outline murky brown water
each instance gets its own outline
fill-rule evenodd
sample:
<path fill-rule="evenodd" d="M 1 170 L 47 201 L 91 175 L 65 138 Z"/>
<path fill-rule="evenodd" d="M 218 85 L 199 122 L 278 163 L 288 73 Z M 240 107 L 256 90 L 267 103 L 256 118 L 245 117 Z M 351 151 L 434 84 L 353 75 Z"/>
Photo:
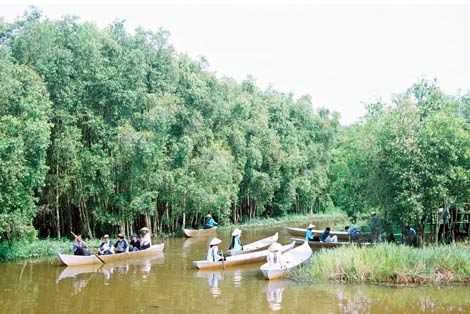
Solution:
<path fill-rule="evenodd" d="M 193 260 L 205 258 L 208 239 L 197 239 L 171 238 L 166 240 L 164 253 L 151 259 L 115 264 L 74 268 L 59 266 L 55 259 L 46 259 L 24 262 L 0 264 L 0 313 L 191 313 L 359 313 L 470 313 L 470 287 L 389 288 L 364 285 L 343 285 L 334 283 L 314 284 L 301 284 L 287 280 L 266 281 L 261 275 L 258 264 L 220 271 L 206 272 L 198 271 L 192 265 Z M 241 239 L 246 243 L 271 235 L 276 231 L 280 231 L 280 242 L 287 243 L 288 237 L 283 228 L 245 229 Z M 228 246 L 229 230 L 218 231 L 218 236 L 224 240 L 223 249 Z"/>

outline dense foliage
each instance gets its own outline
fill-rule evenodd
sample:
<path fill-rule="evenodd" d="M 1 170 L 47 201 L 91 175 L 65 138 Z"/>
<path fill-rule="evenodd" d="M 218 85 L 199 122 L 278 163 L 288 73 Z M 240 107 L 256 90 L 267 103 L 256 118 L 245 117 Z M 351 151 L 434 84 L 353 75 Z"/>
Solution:
<path fill-rule="evenodd" d="M 210 213 L 221 223 L 234 223 L 258 217 L 277 217 L 289 214 L 309 214 L 334 208 L 343 210 L 353 217 L 375 210 L 385 217 L 389 227 L 409 222 L 419 227 L 421 233 L 437 207 L 462 206 L 469 202 L 470 172 L 470 97 L 448 97 L 433 83 L 423 81 L 414 85 L 390 105 L 378 103 L 368 105 L 368 113 L 360 122 L 348 127 L 339 127 L 337 114 L 321 109 L 314 110 L 309 96 L 298 98 L 272 90 L 261 91 L 250 78 L 240 83 L 228 78 L 218 78 L 203 59 L 196 61 L 178 53 L 171 45 L 167 31 L 150 32 L 139 28 L 130 34 L 119 20 L 102 31 L 91 23 L 79 23 L 76 18 L 66 17 L 58 21 L 50 21 L 34 9 L 12 24 L 0 22 L 0 240 L 9 242 L 35 233 L 34 226 L 41 236 L 61 237 L 71 231 L 87 233 L 90 237 L 103 233 L 131 232 L 144 225 L 157 232 L 173 232 L 184 226 L 201 226 L 205 214 Z"/>
<path fill-rule="evenodd" d="M 1 23 L 0 41 L 2 50 L 1 75 L 1 120 L 9 122 L 1 124 L 0 152 L 2 156 L 0 214 L 12 218 L 2 219 L 0 233 L 9 237 L 13 228 L 30 226 L 32 218 L 41 235 L 59 237 L 72 231 L 82 231 L 91 236 L 97 233 L 122 231 L 128 233 L 146 224 L 156 232 L 178 230 L 182 225 L 197 226 L 203 222 L 203 216 L 210 212 L 220 222 L 237 222 L 245 219 L 317 212 L 331 205 L 328 193 L 328 165 L 338 125 L 337 115 L 322 109 L 315 112 L 308 96 L 297 99 L 273 90 L 261 91 L 250 78 L 240 84 L 228 78 L 218 78 L 209 70 L 205 61 L 195 61 L 176 52 L 169 42 L 168 33 L 163 30 L 156 33 L 138 29 L 132 34 L 127 32 L 122 22 L 115 22 L 103 31 L 89 23 L 80 23 L 74 18 L 68 17 L 52 22 L 34 10 L 12 24 Z"/>
<path fill-rule="evenodd" d="M 332 196 L 336 205 L 344 209 L 351 215 L 357 215 L 375 209 L 385 217 L 389 227 L 402 227 L 406 223 L 416 226 L 422 235 L 427 224 L 431 222 L 440 207 L 447 208 L 451 207 L 463 209 L 468 207 L 470 199 L 470 117 L 468 113 L 470 106 L 468 97 L 453 97 L 443 94 L 434 83 L 422 81 L 412 86 L 406 93 L 397 96 L 392 106 L 380 103 L 372 104 L 368 107 L 368 113 L 361 122 L 343 129 L 334 154 L 334 161 L 332 167 Z"/>

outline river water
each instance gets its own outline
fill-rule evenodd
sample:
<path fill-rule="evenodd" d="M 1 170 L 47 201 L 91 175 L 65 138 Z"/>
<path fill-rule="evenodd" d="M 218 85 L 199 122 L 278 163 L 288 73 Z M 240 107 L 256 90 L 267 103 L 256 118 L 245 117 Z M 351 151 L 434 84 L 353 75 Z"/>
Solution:
<path fill-rule="evenodd" d="M 192 261 L 205 258 L 209 238 L 191 239 L 177 237 L 164 240 L 165 246 L 164 253 L 148 259 L 76 268 L 60 266 L 55 258 L 51 258 L 0 264 L 0 313 L 170 313 L 353 313 L 470 313 L 470 287 L 441 287 L 391 288 L 367 285 L 348 285 L 336 283 L 299 283 L 288 280 L 267 281 L 261 276 L 258 263 L 219 271 L 199 271 L 193 267 Z M 289 243 L 288 236 L 283 227 L 245 229 L 241 238 L 245 244 L 280 231 L 280 243 Z M 217 236 L 223 240 L 222 248 L 227 248 L 230 235 L 229 230 L 219 230 Z"/>

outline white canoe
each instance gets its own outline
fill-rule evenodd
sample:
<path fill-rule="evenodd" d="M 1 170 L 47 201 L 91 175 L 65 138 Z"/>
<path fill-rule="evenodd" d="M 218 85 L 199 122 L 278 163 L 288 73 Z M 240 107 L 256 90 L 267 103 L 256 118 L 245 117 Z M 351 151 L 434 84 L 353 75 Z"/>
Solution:
<path fill-rule="evenodd" d="M 348 246 L 352 244 L 349 242 L 330 242 L 312 241 L 308 241 L 310 247 L 313 248 L 333 248 L 337 247 Z M 290 238 L 290 239 L 298 244 L 304 243 L 305 241 L 304 239 L 296 238 Z"/>
<path fill-rule="evenodd" d="M 269 250 L 259 251 L 250 253 L 227 257 L 225 261 L 212 262 L 207 260 L 193 261 L 193 265 L 198 269 L 202 270 L 209 269 L 222 269 L 226 267 L 230 267 L 247 264 L 261 262 L 265 261 Z M 290 250 L 295 246 L 295 241 L 290 244 L 282 246 L 281 252 L 286 252 Z"/>
<path fill-rule="evenodd" d="M 278 234 L 277 232 L 272 236 L 268 237 L 245 245 L 243 245 L 243 249 L 239 251 L 228 250 L 226 253 L 227 256 L 232 256 L 249 253 L 258 251 L 262 250 L 266 248 L 274 242 L 278 241 Z"/>
<path fill-rule="evenodd" d="M 57 253 L 58 257 L 62 264 L 69 266 L 86 265 L 95 264 L 99 264 L 108 263 L 116 261 L 139 258 L 153 255 L 163 251 L 164 243 L 153 245 L 147 249 L 134 252 L 123 253 L 111 255 L 100 255 L 98 256 L 94 255 L 86 256 L 72 255 L 68 255 Z"/>
<path fill-rule="evenodd" d="M 217 227 L 212 227 L 214 228 L 206 229 L 188 229 L 182 228 L 183 232 L 184 235 L 189 238 L 196 237 L 204 236 L 208 236 L 216 233 L 217 231 Z"/>
<path fill-rule="evenodd" d="M 301 228 L 286 227 L 286 230 L 290 235 L 295 236 L 305 237 L 307 229 Z M 347 232 L 345 231 L 330 231 L 330 235 L 332 236 L 336 235 L 339 241 L 349 241 L 349 236 Z M 325 231 L 323 230 L 312 230 L 313 233 L 317 233 L 319 237 Z"/>
<path fill-rule="evenodd" d="M 281 277 L 287 274 L 289 270 L 303 263 L 309 259 L 312 255 L 312 251 L 310 247 L 306 241 L 303 244 L 291 250 L 286 253 L 282 254 L 282 258 L 284 259 L 285 267 L 269 267 L 269 263 L 266 263 L 261 266 L 260 269 L 266 279 L 273 279 Z"/>

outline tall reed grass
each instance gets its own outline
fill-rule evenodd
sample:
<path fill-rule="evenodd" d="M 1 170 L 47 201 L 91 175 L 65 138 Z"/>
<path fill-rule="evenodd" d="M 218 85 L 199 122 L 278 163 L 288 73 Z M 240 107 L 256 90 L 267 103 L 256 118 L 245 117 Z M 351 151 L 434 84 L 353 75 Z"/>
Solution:
<path fill-rule="evenodd" d="M 422 248 L 414 248 L 407 246 L 391 244 L 382 244 L 372 247 L 361 247 L 355 246 L 319 251 L 313 255 L 310 263 L 291 274 L 293 278 L 303 281 L 311 281 L 317 279 L 323 280 L 327 279 L 348 282 L 365 282 L 387 284 L 423 284 L 470 283 L 470 249 L 462 245 L 436 246 L 429 246 Z"/>

